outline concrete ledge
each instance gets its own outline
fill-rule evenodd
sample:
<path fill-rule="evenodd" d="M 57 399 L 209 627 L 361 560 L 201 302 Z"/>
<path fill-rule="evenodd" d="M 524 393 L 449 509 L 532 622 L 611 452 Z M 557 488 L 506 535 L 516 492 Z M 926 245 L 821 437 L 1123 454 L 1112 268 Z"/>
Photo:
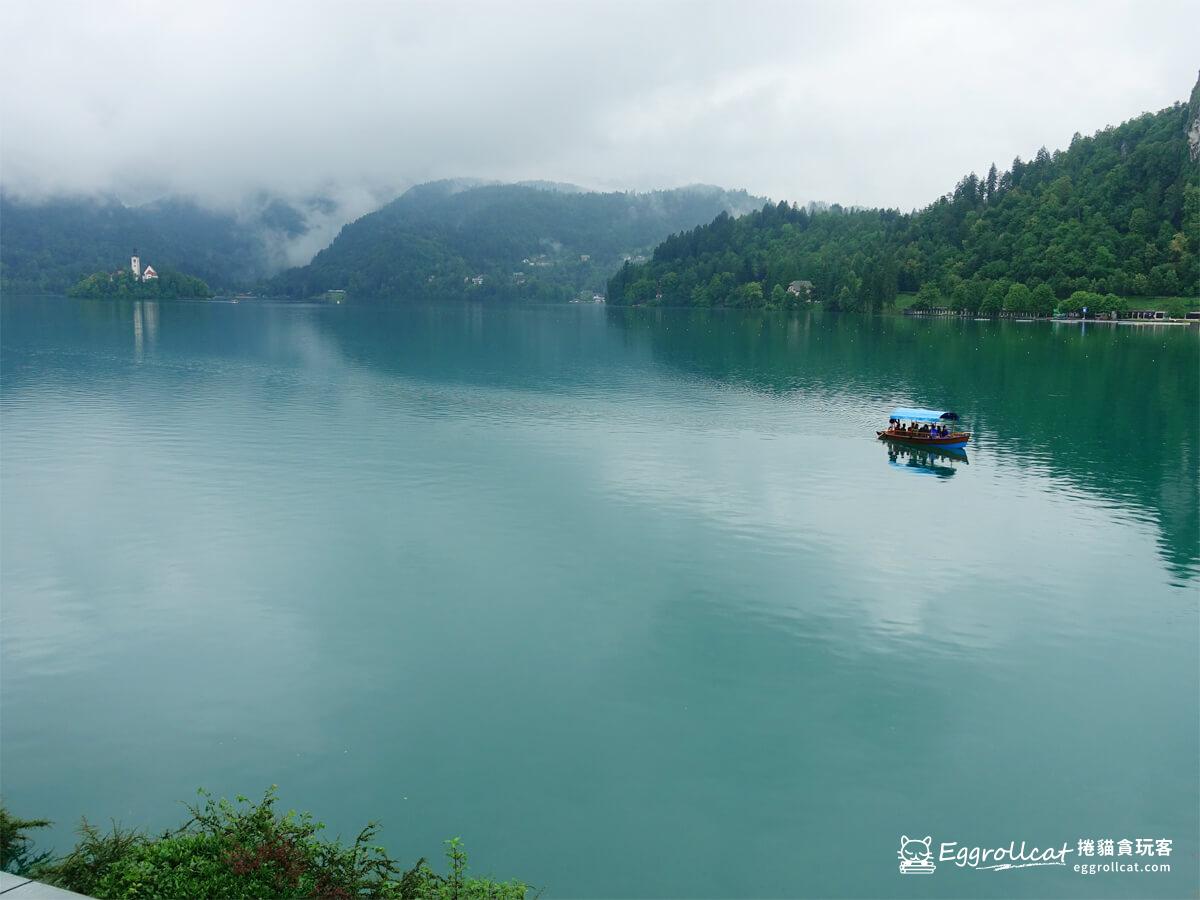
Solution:
<path fill-rule="evenodd" d="M 73 900 L 89 900 L 85 896 L 35 881 L 23 876 L 19 876 L 0 871 L 0 896 L 5 900 Z"/>

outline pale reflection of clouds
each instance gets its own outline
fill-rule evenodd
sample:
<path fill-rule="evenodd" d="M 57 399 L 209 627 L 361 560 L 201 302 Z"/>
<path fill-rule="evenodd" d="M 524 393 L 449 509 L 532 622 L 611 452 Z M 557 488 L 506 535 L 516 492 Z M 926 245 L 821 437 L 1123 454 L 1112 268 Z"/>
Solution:
<path fill-rule="evenodd" d="M 777 604 L 772 612 L 782 617 L 845 613 L 848 604 L 878 633 L 900 636 L 924 635 L 968 647 L 994 646 L 1020 638 L 1031 627 L 1067 632 L 1084 616 L 1129 625 L 1135 620 L 1126 606 L 1113 600 L 1124 590 L 1139 590 L 1120 561 L 1128 554 L 1154 557 L 1157 537 L 1154 525 L 1048 475 L 1044 468 L 1021 469 L 1018 460 L 979 452 L 955 479 L 912 479 L 886 465 L 886 457 L 867 435 L 839 432 L 837 425 L 818 423 L 780 403 L 775 418 L 782 434 L 710 429 L 692 433 L 610 432 L 605 450 L 596 454 L 598 473 L 610 491 L 666 515 L 690 513 L 732 539 L 745 538 L 775 550 L 797 585 L 804 586 L 812 568 L 833 566 L 840 578 L 828 595 L 756 596 L 751 604 Z M 855 458 L 860 466 L 860 484 L 848 487 L 822 475 L 822 460 L 832 453 Z M 813 438 L 812 430 L 833 430 L 829 438 Z M 996 595 L 1011 598 L 1002 609 L 995 606 Z"/>

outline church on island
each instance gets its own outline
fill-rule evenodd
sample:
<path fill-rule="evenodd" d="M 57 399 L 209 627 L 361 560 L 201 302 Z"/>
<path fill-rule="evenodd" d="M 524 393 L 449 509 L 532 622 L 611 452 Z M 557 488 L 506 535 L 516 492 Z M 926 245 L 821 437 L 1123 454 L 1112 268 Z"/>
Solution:
<path fill-rule="evenodd" d="M 136 247 L 133 251 L 131 258 L 130 268 L 135 279 L 144 282 L 157 279 L 158 275 L 152 266 L 146 265 L 145 270 L 142 269 L 141 260 L 138 254 Z"/>

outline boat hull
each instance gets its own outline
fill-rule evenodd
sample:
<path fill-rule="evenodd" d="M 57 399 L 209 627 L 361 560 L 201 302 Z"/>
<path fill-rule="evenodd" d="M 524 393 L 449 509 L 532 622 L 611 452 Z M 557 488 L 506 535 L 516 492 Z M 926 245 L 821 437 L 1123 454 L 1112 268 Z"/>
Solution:
<path fill-rule="evenodd" d="M 946 450 L 960 450 L 965 448 L 971 437 L 970 433 L 960 432 L 942 436 L 934 436 L 888 431 L 877 431 L 878 439 L 914 446 L 928 447 Z"/>

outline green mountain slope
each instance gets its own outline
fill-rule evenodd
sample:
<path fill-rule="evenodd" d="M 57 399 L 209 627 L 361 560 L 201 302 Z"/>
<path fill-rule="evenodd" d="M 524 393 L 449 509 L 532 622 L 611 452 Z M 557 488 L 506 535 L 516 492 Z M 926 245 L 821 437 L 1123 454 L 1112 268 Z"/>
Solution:
<path fill-rule="evenodd" d="M 273 249 L 276 242 L 298 237 L 308 229 L 301 211 L 279 200 L 260 198 L 253 215 L 240 217 L 203 208 L 189 199 L 171 198 L 131 208 L 114 199 L 63 197 L 32 203 L 0 193 L 0 290 L 16 293 L 61 293 L 90 272 L 111 270 L 127 264 L 132 248 L 139 248 L 146 260 L 158 268 L 171 267 L 193 273 L 213 285 L 224 288 L 248 286 L 280 268 Z"/>
<path fill-rule="evenodd" d="M 695 226 L 722 211 L 745 212 L 763 202 L 743 192 L 700 186 L 644 194 L 584 192 L 571 186 L 542 184 L 498 185 L 444 181 L 417 186 L 383 208 L 344 227 L 338 237 L 307 266 L 286 272 L 272 283 L 273 290 L 294 297 L 310 296 L 331 289 L 344 289 L 356 297 L 442 298 L 455 297 L 562 300 L 583 292 L 602 291 L 607 276 L 627 257 L 646 252 L 670 233 Z"/>
<path fill-rule="evenodd" d="M 1076 135 L 1068 149 L 1051 154 L 1043 148 L 1029 163 L 1016 158 L 1008 171 L 965 176 L 952 191 L 917 213 L 902 214 L 894 210 L 849 211 L 836 206 L 812 213 L 780 203 L 737 219 L 719 215 L 712 223 L 664 240 L 646 264 L 624 266 L 608 283 L 609 302 L 709 306 L 786 306 L 800 301 L 785 289 L 794 280 L 812 281 L 814 298 L 840 308 L 875 309 L 891 304 L 899 292 L 920 291 L 925 302 L 987 312 L 1003 302 L 1016 283 L 1053 305 L 1045 286 L 1059 301 L 1078 290 L 1132 297 L 1197 295 L 1200 278 L 1200 128 L 1197 124 L 1200 82 L 1186 105 L 1178 104 L 1155 114 L 1146 114 L 1086 138 Z"/>

